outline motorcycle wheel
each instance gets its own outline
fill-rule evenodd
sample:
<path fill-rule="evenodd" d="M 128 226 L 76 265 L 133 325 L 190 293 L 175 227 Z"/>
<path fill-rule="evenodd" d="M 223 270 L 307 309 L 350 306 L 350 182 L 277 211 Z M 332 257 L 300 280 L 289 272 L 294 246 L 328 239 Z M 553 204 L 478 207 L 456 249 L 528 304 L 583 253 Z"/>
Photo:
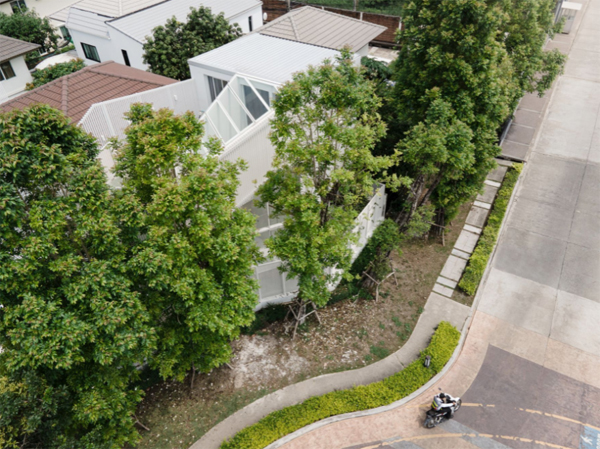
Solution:
<path fill-rule="evenodd" d="M 437 424 L 432 417 L 428 416 L 425 421 L 424 425 L 425 427 L 430 429 L 436 427 Z"/>
<path fill-rule="evenodd" d="M 463 400 L 459 399 L 456 404 L 455 410 L 454 410 L 455 412 L 459 410 L 461 406 L 462 402 L 462 401 Z"/>

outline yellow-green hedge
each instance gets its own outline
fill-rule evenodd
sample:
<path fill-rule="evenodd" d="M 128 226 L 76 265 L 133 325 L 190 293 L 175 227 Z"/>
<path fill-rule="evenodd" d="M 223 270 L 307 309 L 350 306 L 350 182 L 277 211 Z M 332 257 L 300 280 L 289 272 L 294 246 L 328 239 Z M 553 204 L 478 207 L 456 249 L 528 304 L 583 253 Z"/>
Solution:
<path fill-rule="evenodd" d="M 359 386 L 346 390 L 336 391 L 311 398 L 298 405 L 291 406 L 270 414 L 255 424 L 241 431 L 230 440 L 221 444 L 221 449 L 261 449 L 273 442 L 303 427 L 328 417 L 387 405 L 403 398 L 420 388 L 444 367 L 454 352 L 460 337 L 460 332 L 449 323 L 444 321 L 438 325 L 428 347 L 422 351 L 420 357 L 404 369 L 382 381 L 363 386 Z M 422 365 L 426 355 L 431 355 L 431 365 L 427 368 Z"/>
<path fill-rule="evenodd" d="M 516 184 L 522 168 L 522 164 L 515 164 L 508 171 L 503 182 L 498 194 L 484 230 L 473 253 L 469 259 L 469 263 L 459 283 L 459 287 L 469 295 L 474 295 L 479 285 L 491 254 L 496 243 L 502 222 L 513 191 Z"/>

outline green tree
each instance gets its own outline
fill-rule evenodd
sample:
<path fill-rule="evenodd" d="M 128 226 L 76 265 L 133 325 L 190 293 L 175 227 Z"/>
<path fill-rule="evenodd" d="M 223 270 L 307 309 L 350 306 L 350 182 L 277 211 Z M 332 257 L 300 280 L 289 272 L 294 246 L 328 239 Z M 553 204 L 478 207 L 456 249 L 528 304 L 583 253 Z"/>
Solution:
<path fill-rule="evenodd" d="M 258 286 L 253 277 L 253 267 L 261 256 L 256 243 L 256 219 L 250 212 L 235 207 L 239 171 L 246 167 L 242 161 L 234 163 L 219 161 L 220 144 L 213 139 L 205 144 L 206 155 L 201 154 L 203 126 L 190 112 L 178 117 L 168 110 L 152 111 L 151 105 L 134 105 L 128 117 L 132 124 L 126 131 L 126 141 L 118 145 L 116 173 L 123 178 L 120 216 L 124 218 L 123 228 L 130 241 L 132 252 L 128 267 L 140 287 L 144 301 L 150 311 L 158 338 L 158 349 L 148 361 L 164 377 L 182 378 L 189 369 L 207 371 L 228 361 L 231 354 L 230 341 L 239 335 L 240 328 L 253 322 Z"/>
<path fill-rule="evenodd" d="M 10 37 L 41 45 L 43 51 L 51 51 L 56 50 L 60 38 L 55 29 L 50 23 L 48 18 L 40 18 L 34 10 L 28 10 L 24 12 L 18 12 L 11 15 L 0 13 L 0 35 L 4 35 Z M 27 56 L 28 63 L 33 64 L 39 59 L 39 55 L 34 52 Z"/>
<path fill-rule="evenodd" d="M 395 86 L 393 96 L 394 120 L 401 133 L 409 132 L 409 140 L 399 146 L 403 153 L 415 153 L 407 145 L 422 146 L 413 127 L 442 120 L 452 125 L 449 129 L 438 125 L 429 137 L 451 144 L 454 149 L 449 151 L 455 154 L 458 147 L 451 142 L 457 132 L 464 139 L 464 124 L 472 131 L 470 142 L 456 164 L 466 169 L 459 177 L 454 169 L 439 168 L 436 176 L 431 176 L 431 163 L 439 164 L 441 160 L 406 157 L 399 171 L 417 180 L 423 179 L 428 183 L 432 202 L 449 217 L 453 216 L 461 204 L 480 188 L 486 175 L 494 165 L 494 157 L 499 154 L 496 131 L 509 113 L 509 105 L 515 94 L 511 65 L 505 49 L 498 38 L 503 16 L 499 7 L 477 0 L 413 0 L 404 7 L 403 30 L 399 32 L 400 54 L 393 65 Z M 432 110 L 432 103 L 442 101 L 434 110 L 443 104 L 446 111 L 438 120 Z M 404 209 L 397 219 L 404 225 L 408 224 L 410 215 Z M 454 164 L 443 155 L 446 151 L 432 151 L 430 155 Z M 408 194 L 409 203 L 421 202 L 421 196 Z M 415 208 L 412 203 L 407 209 L 414 212 Z"/>
<path fill-rule="evenodd" d="M 48 83 L 63 76 L 73 73 L 82 69 L 85 67 L 84 61 L 80 59 L 75 60 L 63 63 L 55 64 L 44 69 L 38 70 L 32 73 L 33 82 L 27 84 L 26 90 L 30 90 Z"/>
<path fill-rule="evenodd" d="M 218 15 L 213 15 L 210 8 L 201 6 L 197 9 L 192 8 L 185 23 L 178 22 L 175 17 L 168 19 L 165 25 L 156 27 L 153 31 L 153 37 L 148 37 L 143 46 L 144 52 L 144 62 L 148 64 L 151 72 L 179 80 L 190 79 L 190 73 L 188 59 L 209 51 L 228 43 L 240 37 L 242 33 L 240 28 L 235 24 L 231 25 L 222 13 Z"/>
<path fill-rule="evenodd" d="M 149 356 L 154 344 L 154 336 L 149 324 L 150 318 L 126 273 L 127 253 L 117 221 L 110 212 L 112 201 L 103 170 L 97 159 L 98 150 L 95 140 L 57 111 L 46 105 L 36 105 L 22 111 L 17 110 L 0 115 L 0 305 L 0 389 L 0 440 L 19 447 L 84 448 L 119 448 L 139 440 L 132 415 L 144 392 L 129 387 L 138 374 L 133 364 Z"/>
<path fill-rule="evenodd" d="M 353 65 L 351 53 L 344 51 L 335 63 L 327 60 L 322 65 L 294 75 L 293 80 L 280 88 L 274 107 L 275 115 L 271 123 L 272 129 L 271 140 L 275 148 L 274 169 L 268 173 L 266 182 L 259 187 L 260 205 L 268 203 L 274 214 L 284 217 L 284 227 L 265 243 L 271 254 L 282 260 L 282 269 L 289 277 L 298 279 L 299 290 L 297 295 L 301 318 L 305 314 L 307 304 L 311 303 L 318 307 L 325 305 L 330 297 L 328 286 L 340 279 L 339 270 L 345 271 L 350 267 L 354 222 L 361 208 L 373 194 L 376 182 L 374 174 L 385 170 L 391 163 L 391 157 L 375 157 L 371 151 L 375 143 L 385 132 L 385 126 L 376 111 L 380 104 L 373 87 Z"/>
<path fill-rule="evenodd" d="M 499 36 L 507 51 L 514 69 L 515 82 L 520 86 L 513 101 L 512 108 L 516 107 L 516 103 L 525 92 L 538 92 L 541 96 L 562 72 L 566 57 L 556 49 L 549 51 L 544 50 L 544 45 L 548 37 L 553 37 L 554 33 L 560 31 L 562 23 L 555 24 L 554 8 L 557 3 L 553 0 L 499 0 L 504 12 L 502 32 Z"/>

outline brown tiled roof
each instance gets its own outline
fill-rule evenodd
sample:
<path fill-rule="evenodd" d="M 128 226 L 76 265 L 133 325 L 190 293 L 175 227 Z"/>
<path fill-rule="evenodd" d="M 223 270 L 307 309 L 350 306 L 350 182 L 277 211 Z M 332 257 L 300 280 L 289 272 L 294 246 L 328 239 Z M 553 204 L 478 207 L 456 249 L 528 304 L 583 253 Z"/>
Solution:
<path fill-rule="evenodd" d="M 93 65 L 76 72 L 53 81 L 23 94 L 7 102 L 0 105 L 0 111 L 9 111 L 13 109 L 22 109 L 33 104 L 40 103 L 48 104 L 54 108 L 62 110 L 65 115 L 71 118 L 77 124 L 92 104 L 145 91 L 177 82 L 176 80 L 147 72 L 110 61 L 102 63 Z"/>
<path fill-rule="evenodd" d="M 2 35 L 0 35 L 0 62 L 3 62 L 12 58 L 23 55 L 35 50 L 40 47 L 40 45 L 27 42 L 17 39 Z"/>

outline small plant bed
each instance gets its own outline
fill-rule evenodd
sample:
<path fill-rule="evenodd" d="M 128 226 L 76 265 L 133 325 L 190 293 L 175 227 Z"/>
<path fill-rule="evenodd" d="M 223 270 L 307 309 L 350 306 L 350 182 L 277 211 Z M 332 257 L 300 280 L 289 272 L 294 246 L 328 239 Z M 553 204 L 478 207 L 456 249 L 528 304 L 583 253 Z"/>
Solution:
<path fill-rule="evenodd" d="M 486 225 L 474 251 L 469 260 L 469 262 L 459 284 L 460 289 L 468 295 L 474 295 L 476 292 L 486 268 L 489 259 L 496 243 L 503 219 L 505 215 L 512 193 L 517 182 L 522 168 L 522 164 L 514 164 L 508 171 L 496 198 L 491 212 Z"/>
<path fill-rule="evenodd" d="M 375 362 L 398 350 L 410 336 L 436 280 L 462 229 L 471 206 L 470 202 L 462 207 L 459 214 L 447 228 L 444 246 L 441 238 L 417 239 L 402 243 L 402 256 L 395 252 L 391 253 L 391 263 L 396 271 L 397 286 L 392 276 L 381 286 L 379 299 L 376 303 L 365 291 L 360 292 L 348 285 L 338 288 L 328 306 L 318 311 L 323 325 L 310 318 L 299 330 L 295 340 L 291 340 L 291 322 L 282 321 L 287 311 L 285 307 L 272 307 L 259 312 L 254 325 L 232 344 L 234 355 L 229 365 L 214 370 L 209 374 L 196 375 L 194 389 L 190 392 L 190 378 L 183 382 L 160 382 L 146 389 L 146 397 L 138 409 L 137 417 L 150 431 L 141 430 L 142 440 L 138 447 L 145 449 L 187 448 L 221 420 L 253 401 L 284 386 L 323 374 L 359 368 Z M 473 299 L 465 295 L 466 302 Z"/>
<path fill-rule="evenodd" d="M 241 431 L 230 440 L 221 444 L 221 449 L 262 449 L 271 443 L 305 426 L 332 416 L 380 407 L 402 399 L 415 391 L 441 371 L 451 357 L 460 339 L 460 332 L 447 322 L 442 321 L 439 325 L 426 349 L 422 351 L 420 357 L 401 371 L 381 381 L 364 386 L 359 386 L 346 390 L 334 391 L 321 396 L 312 397 L 300 404 L 288 407 L 272 413 L 253 425 Z M 431 359 L 431 365 L 425 368 L 424 361 L 428 355 Z"/>

